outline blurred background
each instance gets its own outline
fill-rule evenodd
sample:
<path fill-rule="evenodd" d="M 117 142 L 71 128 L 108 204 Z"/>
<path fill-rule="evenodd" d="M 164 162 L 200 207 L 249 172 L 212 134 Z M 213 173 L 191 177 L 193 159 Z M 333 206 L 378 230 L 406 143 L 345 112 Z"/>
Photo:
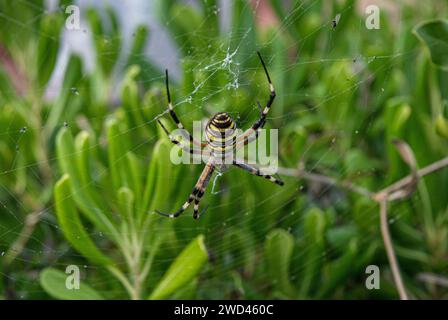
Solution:
<path fill-rule="evenodd" d="M 448 113 L 448 4 L 444 0 L 416 1 L 223 0 L 29 1 L 0 1 L 0 298 L 8 299 L 399 299 L 381 232 L 378 203 L 366 193 L 348 190 L 340 180 L 374 193 L 408 175 L 411 169 L 392 142 L 397 138 L 408 143 L 419 169 L 448 156 Z M 265 105 L 270 90 L 256 52 L 263 56 L 277 93 L 265 127 L 279 130 L 279 163 L 285 186 L 281 187 L 235 168 L 214 174 L 200 207 L 207 210 L 202 218 L 194 221 L 191 208 L 175 221 L 154 214 L 154 209 L 172 213 L 185 202 L 204 166 L 200 165 L 174 165 L 169 161 L 172 145 L 155 120 L 160 118 L 170 130 L 175 128 L 167 109 L 164 69 L 169 69 L 174 108 L 188 130 L 196 119 L 205 122 L 214 113 L 226 110 L 243 130 L 250 127 L 259 116 L 258 100 Z M 423 177 L 404 199 L 388 202 L 388 225 L 406 293 L 414 299 L 444 299 L 448 297 L 448 171 L 443 169 Z M 379 273 L 375 288 L 369 287 L 367 266 L 377 266 Z"/>

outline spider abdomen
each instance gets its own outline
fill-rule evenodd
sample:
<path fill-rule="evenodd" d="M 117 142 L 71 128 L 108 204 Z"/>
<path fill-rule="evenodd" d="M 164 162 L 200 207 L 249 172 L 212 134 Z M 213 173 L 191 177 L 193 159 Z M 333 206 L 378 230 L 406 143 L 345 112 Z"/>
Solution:
<path fill-rule="evenodd" d="M 226 154 L 233 151 L 236 140 L 237 133 L 236 130 L 236 125 L 233 119 L 226 113 L 222 112 L 223 113 L 218 113 L 211 118 L 207 124 L 205 132 L 207 143 L 211 150 L 215 155 L 221 155 Z"/>

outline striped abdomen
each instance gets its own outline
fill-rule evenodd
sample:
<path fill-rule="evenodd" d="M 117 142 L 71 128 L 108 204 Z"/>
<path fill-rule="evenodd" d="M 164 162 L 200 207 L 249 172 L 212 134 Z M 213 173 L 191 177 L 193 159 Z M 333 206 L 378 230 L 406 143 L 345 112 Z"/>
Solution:
<path fill-rule="evenodd" d="M 215 155 L 222 155 L 230 152 L 233 150 L 236 140 L 236 125 L 233 119 L 226 113 L 219 113 L 214 115 L 207 124 L 205 131 L 206 139 L 211 150 Z"/>

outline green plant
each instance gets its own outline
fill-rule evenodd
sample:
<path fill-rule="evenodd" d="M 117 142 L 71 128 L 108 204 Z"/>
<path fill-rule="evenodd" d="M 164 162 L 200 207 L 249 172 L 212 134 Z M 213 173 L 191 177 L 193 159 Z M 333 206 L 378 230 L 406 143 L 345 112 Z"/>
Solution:
<path fill-rule="evenodd" d="M 201 220 L 195 221 L 186 213 L 180 219 L 168 220 L 153 214 L 153 210 L 169 211 L 179 207 L 192 188 L 202 166 L 174 166 L 170 161 L 171 144 L 154 122 L 166 112 L 162 71 L 145 57 L 145 47 L 152 31 L 141 25 L 135 30 L 129 52 L 124 52 L 121 26 L 114 11 L 84 10 L 95 51 L 95 68 L 87 73 L 83 59 L 73 54 L 66 67 L 60 92 L 53 98 L 43 95 L 56 64 L 64 15 L 60 10 L 44 15 L 42 4 L 31 6 L 29 1 L 1 2 L 0 65 L 0 202 L 0 246 L 3 281 L 1 289 L 5 298 L 17 298 L 18 292 L 25 292 L 25 298 L 180 298 L 209 299 L 398 298 L 394 277 L 395 273 L 389 262 L 390 245 L 384 245 L 382 228 L 386 223 L 407 295 L 414 298 L 447 298 L 446 287 L 423 280 L 428 273 L 433 278 L 447 278 L 448 204 L 444 187 L 448 183 L 446 170 L 412 180 L 412 175 L 447 156 L 448 117 L 446 4 L 436 1 L 411 5 L 403 3 L 393 5 L 393 11 L 381 10 L 381 30 L 367 30 L 361 22 L 365 18 L 358 1 L 306 1 L 288 6 L 279 0 L 261 1 L 257 5 L 270 5 L 274 19 L 270 25 L 261 25 L 258 8 L 244 0 L 234 0 L 229 30 L 220 29 L 218 1 L 206 0 L 193 7 L 179 1 L 156 0 L 157 17 L 176 45 L 180 70 L 179 79 L 171 84 L 175 110 L 189 129 L 191 122 L 219 111 L 229 112 L 244 129 L 259 116 L 255 101 L 266 96 L 265 78 L 255 55 L 259 49 L 265 58 L 278 95 L 265 127 L 279 129 L 280 172 L 286 183 L 283 189 L 234 170 L 214 177 L 202 202 L 210 206 Z M 377 193 L 410 174 L 403 185 L 410 187 L 407 198 L 384 205 Z M 64 268 L 72 264 L 85 267 L 80 291 L 66 290 Z M 364 285 L 366 265 L 377 264 L 381 270 L 381 290 L 366 290 Z M 393 144 L 396 139 L 407 142 L 410 151 L 407 158 Z M 331 22 L 337 13 L 342 15 L 337 27 L 332 29 Z M 40 284 L 29 280 L 40 272 Z M 407 161 L 411 152 L 416 161 Z"/>
<path fill-rule="evenodd" d="M 68 241 L 91 262 L 104 267 L 121 282 L 133 299 L 141 298 L 147 285 L 147 278 L 155 257 L 166 236 L 155 231 L 162 226 L 148 213 L 162 202 L 166 202 L 169 195 L 167 180 L 175 169 L 164 158 L 169 157 L 169 149 L 166 143 L 159 142 L 155 147 L 145 180 L 141 174 L 143 166 L 137 156 L 129 148 L 125 133 L 120 132 L 120 126 L 116 120 L 110 120 L 106 125 L 108 142 L 107 163 L 101 160 L 98 145 L 87 132 L 80 132 L 74 140 L 67 128 L 59 132 L 57 140 L 58 159 L 64 175 L 55 185 L 55 205 L 59 224 Z M 202 236 L 198 236 L 181 254 L 172 264 L 158 285 L 155 285 L 150 298 L 158 299 L 168 297 L 193 279 L 207 259 L 207 255 Z M 110 258 L 113 254 L 104 255 L 86 231 L 87 228 L 78 214 L 78 208 L 92 226 L 113 243 L 120 255 L 114 260 Z M 57 281 L 47 274 L 41 280 L 45 288 L 51 287 L 50 281 Z M 123 260 L 128 276 L 120 269 Z"/>

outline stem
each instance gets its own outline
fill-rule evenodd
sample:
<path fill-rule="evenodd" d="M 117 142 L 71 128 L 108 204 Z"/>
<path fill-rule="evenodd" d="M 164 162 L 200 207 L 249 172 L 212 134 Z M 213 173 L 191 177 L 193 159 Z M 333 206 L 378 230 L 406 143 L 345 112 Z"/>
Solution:
<path fill-rule="evenodd" d="M 137 300 L 139 299 L 139 295 L 126 277 L 120 270 L 115 267 L 111 266 L 106 267 L 122 284 L 128 292 L 132 300 Z"/>
<path fill-rule="evenodd" d="M 134 290 L 136 294 L 136 300 L 139 300 L 141 296 L 142 281 L 140 271 L 140 261 L 141 251 L 137 249 L 135 253 L 135 254 L 132 265 L 130 267 L 132 275 L 133 281 Z"/>
<path fill-rule="evenodd" d="M 370 197 L 374 196 L 372 192 L 362 187 L 356 185 L 351 182 L 346 180 L 340 181 L 334 178 L 323 175 L 310 172 L 300 169 L 278 168 L 278 174 L 285 175 L 304 179 L 310 181 L 321 183 L 328 185 L 340 187 L 346 189 L 350 191 L 364 196 Z"/>
<path fill-rule="evenodd" d="M 417 176 L 422 177 L 437 171 L 444 168 L 448 166 L 448 157 L 446 157 L 433 163 L 417 171 Z M 390 194 L 396 191 L 404 188 L 413 182 L 413 178 L 412 173 L 378 192 L 377 194 L 381 193 L 385 193 Z"/>
<path fill-rule="evenodd" d="M 158 250 L 159 246 L 161 242 L 161 238 L 157 238 L 154 243 L 152 247 L 152 249 L 144 265 L 143 266 L 142 271 L 140 276 L 143 282 L 144 278 L 145 279 L 149 272 L 151 268 L 155 255 Z"/>
<path fill-rule="evenodd" d="M 349 181 L 345 180 L 341 181 L 331 177 L 306 171 L 302 169 L 282 168 L 281 167 L 277 169 L 279 174 L 294 177 L 301 178 L 306 180 L 325 184 L 339 187 L 364 196 L 367 196 L 377 202 L 379 202 L 378 197 L 381 194 L 388 194 L 388 200 L 394 200 L 389 198 L 389 195 L 396 191 L 406 188 L 409 185 L 413 183 L 414 179 L 413 173 L 384 188 L 376 193 L 364 188 L 356 185 Z M 448 156 L 431 164 L 417 171 L 417 175 L 419 178 L 440 170 L 448 166 Z"/>
<path fill-rule="evenodd" d="M 126 262 L 130 280 L 122 274 L 120 275 L 126 279 L 126 286 L 133 288 L 131 289 L 127 288 L 130 295 L 131 299 L 136 300 L 142 299 L 141 298 L 142 285 L 145 278 L 142 274 L 141 267 L 141 260 L 143 249 L 137 236 L 137 231 L 132 226 L 129 230 L 129 232 L 127 228 L 123 230 L 123 236 L 119 242 L 117 243 Z"/>
<path fill-rule="evenodd" d="M 47 153 L 49 151 L 41 120 L 41 97 L 35 97 L 34 102 L 32 108 L 33 113 L 35 116 L 34 126 L 34 130 L 36 134 L 36 138 L 38 145 L 35 152 L 36 152 L 37 163 L 43 178 L 45 185 L 52 181 L 52 170 L 50 166 L 50 162 Z"/>
<path fill-rule="evenodd" d="M 14 242 L 13 242 L 5 255 L 5 264 L 7 265 L 11 263 L 20 255 L 29 239 L 34 231 L 35 227 L 39 221 L 44 209 L 43 209 L 35 198 L 29 194 L 21 191 L 15 190 L 21 200 L 26 206 L 30 207 L 33 212 L 28 214 L 25 218 L 24 226 L 21 231 L 19 235 Z"/>
<path fill-rule="evenodd" d="M 423 273 L 418 275 L 418 279 L 421 281 L 431 284 L 439 285 L 440 286 L 447 287 L 448 289 L 448 278 L 443 276 L 431 273 Z"/>
<path fill-rule="evenodd" d="M 417 179 L 442 169 L 448 166 L 448 156 L 419 170 L 413 172 L 407 176 L 379 191 L 375 193 L 368 190 L 362 187 L 355 185 L 349 181 L 340 181 L 334 178 L 306 171 L 300 168 L 296 169 L 288 168 L 279 168 L 278 173 L 284 175 L 295 177 L 328 185 L 335 186 L 346 189 L 352 192 L 368 197 L 376 202 L 380 204 L 380 224 L 383 241 L 391 268 L 395 284 L 399 293 L 400 299 L 405 300 L 409 299 L 403 283 L 399 267 L 394 250 L 388 226 L 387 215 L 387 206 L 388 202 L 399 199 L 413 192 L 405 191 L 415 184 Z"/>
<path fill-rule="evenodd" d="M 34 211 L 26 216 L 24 226 L 18 237 L 10 247 L 5 256 L 5 263 L 10 264 L 23 250 L 26 244 L 29 240 L 43 212 L 35 199 L 25 192 L 21 191 L 20 197 L 23 202 L 28 204 L 32 209 Z M 47 154 L 48 148 L 45 137 L 44 138 L 41 121 L 41 98 L 36 97 L 32 106 L 33 114 L 35 115 L 34 128 L 38 145 L 36 149 L 36 157 L 38 160 L 38 165 L 43 178 L 43 184 L 46 185 L 50 183 L 52 179 L 52 173 Z"/>
<path fill-rule="evenodd" d="M 16 259 L 16 258 L 23 250 L 26 244 L 34 231 L 35 227 L 39 220 L 42 213 L 42 211 L 36 211 L 31 213 L 26 216 L 24 226 L 18 237 L 10 247 L 5 255 L 5 264 L 9 264 Z"/>
<path fill-rule="evenodd" d="M 381 231 L 385 248 L 391 268 L 394 280 L 401 300 L 407 300 L 409 299 L 404 286 L 395 253 L 393 247 L 389 230 L 388 226 L 387 213 L 387 199 L 386 197 L 379 202 L 380 206 L 380 219 Z"/>

